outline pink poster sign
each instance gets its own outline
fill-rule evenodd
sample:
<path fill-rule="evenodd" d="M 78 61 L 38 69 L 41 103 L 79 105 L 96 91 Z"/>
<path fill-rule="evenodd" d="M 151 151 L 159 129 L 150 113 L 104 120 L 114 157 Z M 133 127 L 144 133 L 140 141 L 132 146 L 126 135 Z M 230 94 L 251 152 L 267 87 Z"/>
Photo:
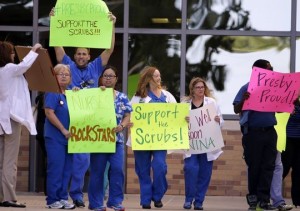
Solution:
<path fill-rule="evenodd" d="M 293 101 L 298 97 L 300 86 L 300 73 L 281 73 L 254 67 L 252 71 L 250 82 L 248 87 L 248 91 L 250 95 L 249 99 L 244 102 L 243 110 L 250 110 L 272 112 L 287 112 L 291 113 L 294 109 Z"/>

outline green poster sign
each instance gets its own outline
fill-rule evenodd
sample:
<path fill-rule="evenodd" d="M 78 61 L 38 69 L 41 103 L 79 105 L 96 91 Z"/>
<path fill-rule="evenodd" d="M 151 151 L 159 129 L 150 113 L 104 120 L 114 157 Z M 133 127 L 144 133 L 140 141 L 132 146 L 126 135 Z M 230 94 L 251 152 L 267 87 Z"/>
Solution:
<path fill-rule="evenodd" d="M 159 150 L 182 149 L 189 149 L 188 124 L 184 118 L 189 115 L 189 104 L 185 103 L 138 103 L 132 105 L 133 109 L 131 116 L 131 121 L 133 122 L 133 126 L 131 129 L 131 142 L 133 150 Z"/>
<path fill-rule="evenodd" d="M 104 91 L 99 88 L 93 88 L 89 89 L 83 89 L 76 91 L 67 90 L 66 93 L 70 117 L 70 127 L 69 129 L 71 136 L 68 141 L 68 153 L 88 153 L 111 152 L 115 152 L 116 140 L 116 136 L 112 129 L 117 126 L 116 119 L 113 94 L 113 89 L 108 88 Z"/>
<path fill-rule="evenodd" d="M 113 22 L 109 20 L 108 15 L 109 10 L 107 6 L 104 1 L 100 0 L 58 0 L 55 6 L 55 15 L 50 17 L 50 46 L 62 46 L 77 47 L 100 48 L 110 49 L 111 43 L 113 26 Z"/>

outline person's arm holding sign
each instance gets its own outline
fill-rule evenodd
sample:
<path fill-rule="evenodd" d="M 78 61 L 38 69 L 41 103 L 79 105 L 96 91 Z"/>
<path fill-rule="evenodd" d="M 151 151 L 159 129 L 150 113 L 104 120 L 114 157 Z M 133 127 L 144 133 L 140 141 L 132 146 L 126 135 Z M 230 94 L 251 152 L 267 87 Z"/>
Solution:
<path fill-rule="evenodd" d="M 116 17 L 110 12 L 109 11 L 108 16 L 111 22 L 112 20 L 113 22 L 113 29 L 112 36 L 111 47 L 109 49 L 105 49 L 101 54 L 100 56 L 102 61 L 102 66 L 108 65 L 107 64 L 108 62 L 110 57 L 112 54 L 114 50 L 115 40 L 115 29 Z"/>
<path fill-rule="evenodd" d="M 250 95 L 250 94 L 249 92 L 245 92 L 243 95 L 243 96 L 242 100 L 238 103 L 234 104 L 234 111 L 236 114 L 241 113 L 243 105 L 244 105 L 245 100 L 249 99 Z"/>

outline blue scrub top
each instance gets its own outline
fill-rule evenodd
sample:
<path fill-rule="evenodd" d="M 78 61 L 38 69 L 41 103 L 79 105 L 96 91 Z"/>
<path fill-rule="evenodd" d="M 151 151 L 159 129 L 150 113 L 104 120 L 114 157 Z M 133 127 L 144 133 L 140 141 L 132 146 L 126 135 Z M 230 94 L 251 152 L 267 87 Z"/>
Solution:
<path fill-rule="evenodd" d="M 116 97 L 114 102 L 115 108 L 116 117 L 117 121 L 117 125 L 119 125 L 124 117 L 125 114 L 127 113 L 131 113 L 132 111 L 133 110 L 128 98 L 124 93 L 116 91 Z M 117 142 L 120 143 L 124 143 L 124 135 L 121 131 L 121 133 L 117 133 Z"/>
<path fill-rule="evenodd" d="M 64 94 L 50 93 L 46 93 L 45 96 L 44 107 L 47 108 L 54 110 L 55 114 L 60 121 L 67 130 L 69 129 L 70 121 L 68 107 L 66 99 L 66 97 Z M 62 144 L 67 145 L 67 140 L 60 130 L 49 121 L 47 117 L 46 117 L 45 121 L 44 130 L 44 136 L 56 140 Z"/>
<path fill-rule="evenodd" d="M 103 71 L 102 62 L 100 56 L 88 63 L 87 67 L 86 67 L 82 69 L 78 68 L 76 64 L 69 56 L 65 54 L 63 58 L 62 63 L 70 66 L 70 68 L 72 76 L 72 82 L 69 87 L 71 88 L 75 86 L 81 88 L 94 88 L 98 87 L 98 80 L 101 75 Z"/>

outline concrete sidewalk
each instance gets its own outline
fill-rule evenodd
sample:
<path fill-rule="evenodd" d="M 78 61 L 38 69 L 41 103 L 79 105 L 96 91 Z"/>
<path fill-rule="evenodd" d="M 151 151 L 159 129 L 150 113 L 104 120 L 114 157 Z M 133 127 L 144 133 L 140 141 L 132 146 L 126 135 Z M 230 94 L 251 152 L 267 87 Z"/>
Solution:
<path fill-rule="evenodd" d="M 247 210 L 248 206 L 247 206 L 245 197 L 218 196 L 207 196 L 203 206 L 204 210 L 211 211 L 243 211 Z M 22 192 L 17 194 L 18 198 L 18 202 L 22 203 L 26 203 L 27 208 L 10 208 L 0 207 L 0 211 L 2 210 L 9 211 L 13 211 L 20 210 L 27 211 L 50 210 L 45 207 L 45 196 L 41 193 L 26 193 Z M 184 196 L 174 195 L 165 195 L 162 201 L 164 205 L 163 208 L 155 208 L 152 202 L 152 210 L 170 211 L 179 210 L 186 210 L 182 208 L 184 201 Z M 133 194 L 126 194 L 123 204 L 127 211 L 132 211 L 143 210 L 139 205 L 139 195 Z M 86 206 L 85 208 L 77 208 L 74 210 L 89 210 Z M 289 198 L 286 202 L 290 205 L 291 201 Z M 87 197 L 85 197 L 86 205 L 88 205 Z M 294 208 L 293 210 L 300 210 L 300 208 Z M 107 209 L 107 211 L 114 211 L 111 209 Z"/>

